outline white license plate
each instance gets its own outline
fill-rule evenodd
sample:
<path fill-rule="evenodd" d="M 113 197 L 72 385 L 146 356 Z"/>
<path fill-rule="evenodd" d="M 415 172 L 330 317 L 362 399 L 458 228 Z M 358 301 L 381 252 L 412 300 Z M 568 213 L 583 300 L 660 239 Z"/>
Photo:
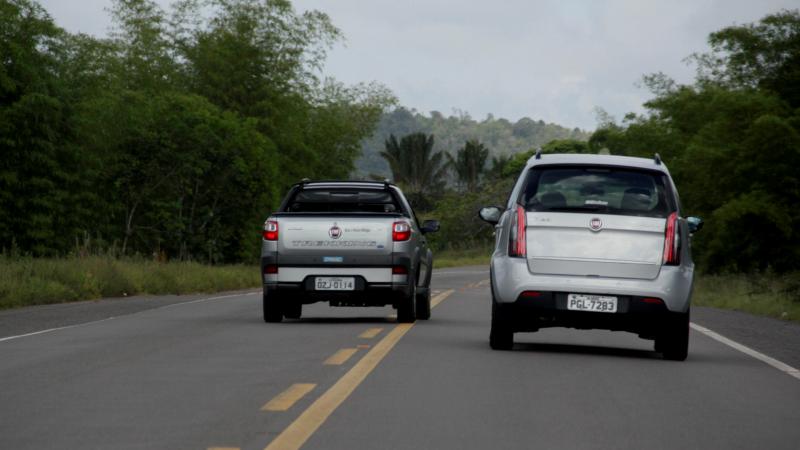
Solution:
<path fill-rule="evenodd" d="M 613 296 L 606 296 L 582 294 L 568 294 L 567 310 L 584 311 L 615 313 L 617 310 L 617 297 Z"/>
<path fill-rule="evenodd" d="M 315 277 L 315 290 L 336 291 L 353 291 L 355 285 L 353 277 Z"/>

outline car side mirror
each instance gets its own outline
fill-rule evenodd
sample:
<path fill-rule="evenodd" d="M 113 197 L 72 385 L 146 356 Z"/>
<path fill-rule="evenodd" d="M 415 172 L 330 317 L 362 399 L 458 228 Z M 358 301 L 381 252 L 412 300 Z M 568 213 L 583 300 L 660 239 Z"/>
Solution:
<path fill-rule="evenodd" d="M 425 220 L 422 225 L 420 229 L 423 234 L 440 231 L 439 230 L 440 228 L 440 224 L 438 220 Z"/>
<path fill-rule="evenodd" d="M 687 221 L 690 233 L 695 233 L 701 230 L 703 226 L 704 223 L 702 219 L 698 217 L 697 217 L 692 216 L 687 218 Z"/>
<path fill-rule="evenodd" d="M 496 206 L 490 206 L 481 208 L 478 214 L 481 219 L 489 223 L 494 225 L 498 223 L 502 214 L 502 210 Z"/>

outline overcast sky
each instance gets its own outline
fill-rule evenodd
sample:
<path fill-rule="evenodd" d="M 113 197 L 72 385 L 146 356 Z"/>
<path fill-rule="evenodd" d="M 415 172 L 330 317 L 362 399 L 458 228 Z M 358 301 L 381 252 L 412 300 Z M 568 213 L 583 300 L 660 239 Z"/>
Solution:
<path fill-rule="evenodd" d="M 403 105 L 425 113 L 435 110 L 447 114 L 459 109 L 480 120 L 491 114 L 514 121 L 525 116 L 567 126 L 591 130 L 596 126 L 595 108 L 600 106 L 618 119 L 629 111 L 642 112 L 641 104 L 650 97 L 646 89 L 636 86 L 643 74 L 662 71 L 680 82 L 691 82 L 695 70 L 683 61 L 692 52 L 707 50 L 706 35 L 725 26 L 752 22 L 783 8 L 800 9 L 800 0 L 680 0 L 658 1 L 636 0 L 515 0 L 491 2 L 484 0 L 295 0 L 296 10 L 318 9 L 329 14 L 334 24 L 342 30 L 346 40 L 330 52 L 324 73 L 346 83 L 377 80 L 392 89 Z M 112 0 L 39 0 L 59 25 L 72 32 L 79 31 L 104 36 L 110 24 L 105 10 Z M 167 6 L 171 0 L 156 0 L 162 5 Z"/>

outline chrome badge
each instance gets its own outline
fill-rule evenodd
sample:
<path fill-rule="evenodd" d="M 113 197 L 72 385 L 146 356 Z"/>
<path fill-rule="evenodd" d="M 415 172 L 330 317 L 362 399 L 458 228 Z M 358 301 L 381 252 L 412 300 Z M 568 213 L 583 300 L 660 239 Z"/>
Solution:
<path fill-rule="evenodd" d="M 338 239 L 342 236 L 343 232 L 341 228 L 336 225 L 338 224 L 334 223 L 334 225 L 330 228 L 328 232 L 329 236 L 333 239 Z"/>
<path fill-rule="evenodd" d="M 601 219 L 596 217 L 590 220 L 589 224 L 589 228 L 593 231 L 599 231 L 603 228 L 603 223 Z"/>

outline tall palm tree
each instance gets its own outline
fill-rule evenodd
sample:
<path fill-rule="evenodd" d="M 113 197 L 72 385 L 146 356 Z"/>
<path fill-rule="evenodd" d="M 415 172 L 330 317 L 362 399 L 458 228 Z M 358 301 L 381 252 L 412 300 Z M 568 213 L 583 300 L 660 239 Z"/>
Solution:
<path fill-rule="evenodd" d="M 463 148 L 459 149 L 455 157 L 449 154 L 448 155 L 449 164 L 454 170 L 459 183 L 468 191 L 473 191 L 478 188 L 485 170 L 486 162 L 489 155 L 489 149 L 477 140 L 468 140 Z"/>
<path fill-rule="evenodd" d="M 399 141 L 393 134 L 385 142 L 385 150 L 380 152 L 381 156 L 387 160 L 392 171 L 394 181 L 402 187 L 410 198 L 416 198 L 420 201 L 426 200 L 441 191 L 445 184 L 448 167 L 444 162 L 444 152 L 433 152 L 434 136 L 423 133 L 413 133 L 402 137 Z"/>

